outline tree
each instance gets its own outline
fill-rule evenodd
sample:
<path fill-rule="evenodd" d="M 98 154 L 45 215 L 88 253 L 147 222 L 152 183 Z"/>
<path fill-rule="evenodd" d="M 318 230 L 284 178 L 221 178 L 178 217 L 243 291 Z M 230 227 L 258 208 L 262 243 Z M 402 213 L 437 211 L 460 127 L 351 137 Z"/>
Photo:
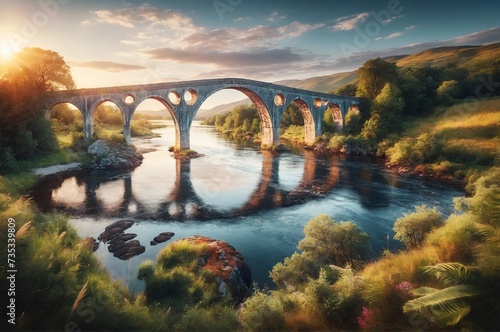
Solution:
<path fill-rule="evenodd" d="M 304 120 L 301 112 L 299 108 L 295 103 L 290 103 L 292 104 L 288 105 L 282 117 L 280 127 L 282 128 L 286 128 L 292 125 L 303 126 L 304 124 Z"/>
<path fill-rule="evenodd" d="M 339 88 L 334 92 L 329 92 L 331 93 L 340 95 L 345 96 L 349 96 L 353 97 L 356 95 L 357 87 L 355 84 L 347 84 Z"/>
<path fill-rule="evenodd" d="M 342 266 L 349 264 L 353 265 L 355 260 L 363 259 L 368 252 L 369 248 L 369 236 L 365 233 L 356 225 L 351 222 L 342 221 L 341 223 L 335 221 L 326 215 L 322 214 L 310 220 L 304 229 L 306 236 L 299 243 L 298 247 L 314 259 L 320 262 Z"/>
<path fill-rule="evenodd" d="M 252 120 L 251 131 L 254 133 L 259 133 L 261 131 L 260 120 L 258 117 Z"/>
<path fill-rule="evenodd" d="M 357 97 L 364 97 L 372 100 L 376 98 L 381 92 L 384 87 L 387 83 L 395 83 L 397 76 L 397 66 L 393 63 L 385 61 L 380 58 L 367 60 L 363 66 L 358 69 L 358 85 L 356 93 Z"/>
<path fill-rule="evenodd" d="M 446 80 L 448 81 L 443 81 L 436 91 L 439 103 L 443 105 L 448 106 L 452 105 L 455 99 L 459 94 L 460 92 L 459 83 L 455 80 Z"/>
<path fill-rule="evenodd" d="M 400 89 L 405 102 L 404 112 L 408 114 L 419 115 L 431 110 L 433 108 L 434 104 L 433 98 L 427 95 L 427 88 L 425 82 L 416 77 L 414 72 L 414 68 L 405 68 L 400 71 L 398 77 L 398 86 Z"/>
<path fill-rule="evenodd" d="M 357 110 L 350 109 L 347 113 L 345 119 L 345 131 L 349 133 L 354 135 L 359 133 L 361 130 L 361 116 L 359 111 Z"/>
<path fill-rule="evenodd" d="M 70 89 L 75 87 L 69 68 L 64 61 L 62 57 L 55 52 L 36 48 L 26 48 L 14 55 L 11 61 L 2 64 L 3 74 L 0 79 L 0 122 L 2 126 L 0 133 L 0 153 L 12 163 L 14 158 L 18 160 L 30 158 L 36 155 L 54 150 L 57 146 L 57 142 L 49 122 L 44 117 L 43 100 L 46 92 L 66 88 Z"/>
<path fill-rule="evenodd" d="M 443 223 L 443 216 L 439 213 L 435 207 L 431 209 L 424 205 L 415 207 L 415 212 L 409 214 L 405 214 L 395 222 L 393 229 L 395 232 L 394 239 L 398 240 L 404 243 L 408 249 L 416 248 L 421 246 L 427 234 L 431 232 L 435 228 L 440 227 Z"/>
<path fill-rule="evenodd" d="M 400 128 L 401 124 L 400 117 L 404 106 L 404 102 L 401 96 L 401 92 L 396 85 L 387 82 L 380 93 L 375 99 L 371 109 L 371 117 L 364 125 L 361 135 L 365 138 L 370 139 L 375 139 L 379 140 L 386 137 L 390 133 Z"/>
<path fill-rule="evenodd" d="M 63 58 L 57 52 L 36 48 L 25 48 L 16 54 L 12 63 L 6 69 L 5 78 L 19 85 L 20 88 L 29 89 L 31 93 L 41 97 L 44 92 L 65 89 L 75 89 L 75 84 L 71 75 L 70 69 L 65 62 Z"/>

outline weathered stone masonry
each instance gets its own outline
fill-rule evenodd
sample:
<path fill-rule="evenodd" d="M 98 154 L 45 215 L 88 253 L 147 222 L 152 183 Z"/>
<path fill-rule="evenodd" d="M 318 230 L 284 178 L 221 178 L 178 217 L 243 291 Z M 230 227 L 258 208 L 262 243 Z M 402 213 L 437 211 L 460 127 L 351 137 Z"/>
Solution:
<path fill-rule="evenodd" d="M 322 119 L 327 108 L 333 112 L 334 118 L 340 128 L 344 126 L 344 119 L 350 107 L 356 107 L 358 99 L 354 98 L 299 89 L 263 82 L 245 79 L 232 78 L 176 82 L 73 90 L 52 92 L 48 97 L 46 103 L 47 113 L 55 105 L 63 103 L 70 103 L 79 109 L 83 116 L 85 140 L 89 140 L 94 132 L 94 122 L 93 115 L 98 106 L 107 101 L 115 103 L 122 113 L 124 118 L 123 131 L 126 141 L 130 143 L 131 133 L 130 124 L 137 106 L 143 101 L 149 98 L 157 100 L 163 104 L 170 113 L 175 123 L 176 137 L 175 149 L 179 150 L 190 149 L 190 127 L 195 116 L 203 102 L 213 94 L 224 89 L 233 89 L 242 92 L 255 104 L 258 110 L 262 125 L 262 148 L 272 147 L 279 144 L 279 128 L 282 116 L 288 104 L 292 102 L 297 104 L 304 118 L 306 143 L 313 143 L 316 137 L 322 134 Z"/>

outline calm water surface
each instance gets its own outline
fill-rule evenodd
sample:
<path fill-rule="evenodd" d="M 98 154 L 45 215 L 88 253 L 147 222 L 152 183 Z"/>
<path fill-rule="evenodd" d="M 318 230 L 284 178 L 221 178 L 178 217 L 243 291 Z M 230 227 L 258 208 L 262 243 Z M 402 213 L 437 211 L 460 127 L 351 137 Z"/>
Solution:
<path fill-rule="evenodd" d="M 372 251 L 375 258 L 386 247 L 389 234 L 389 248 L 397 249 L 400 245 L 392 239 L 394 221 L 417 205 L 425 204 L 437 207 L 445 216 L 452 212 L 452 199 L 464 193 L 445 184 L 398 176 L 388 171 L 376 160 L 353 157 L 347 158 L 341 157 L 319 158 L 307 151 L 276 155 L 260 151 L 258 147 L 226 141 L 210 127 L 202 126 L 195 122 L 191 130 L 191 147 L 206 156 L 181 163 L 170 156 L 168 147 L 174 145 L 175 135 L 173 125 L 156 130 L 162 137 L 146 140 L 136 139 L 134 144 L 140 148 L 155 148 L 154 152 L 146 153 L 143 164 L 131 172 L 81 172 L 47 177 L 41 180 L 33 190 L 32 196 L 39 208 L 45 211 L 56 209 L 73 215 L 72 222 L 82 237 L 89 236 L 97 237 L 108 224 L 123 218 L 134 219 L 137 223 L 126 232 L 138 234 L 137 238 L 146 248 L 146 253 L 124 262 L 112 256 L 103 244 L 95 253 L 115 278 L 122 280 L 134 291 L 140 291 L 145 286 L 134 277 L 138 264 L 147 259 L 154 260 L 165 244 L 152 246 L 148 243 L 161 232 L 170 231 L 175 233 L 174 240 L 193 235 L 203 235 L 226 241 L 243 254 L 252 269 L 253 277 L 261 286 L 273 284 L 267 275 L 273 266 L 295 251 L 298 241 L 304 237 L 303 228 L 309 219 L 321 213 L 328 214 L 337 221 L 349 219 L 370 235 Z"/>

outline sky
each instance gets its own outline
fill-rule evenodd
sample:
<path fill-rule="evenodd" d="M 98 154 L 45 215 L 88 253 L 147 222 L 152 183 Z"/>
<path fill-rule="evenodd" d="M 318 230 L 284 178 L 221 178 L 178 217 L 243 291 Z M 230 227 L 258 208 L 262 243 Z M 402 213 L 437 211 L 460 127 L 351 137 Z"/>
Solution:
<path fill-rule="evenodd" d="M 238 77 L 273 82 L 289 79 L 301 79 L 353 70 L 371 58 L 412 53 L 435 47 L 462 45 L 483 45 L 500 41 L 500 0 L 455 1 L 393 0 L 310 0 L 306 1 L 278 0 L 161 0 L 140 1 L 70 0 L 0 0 L 0 61 L 5 61 L 11 53 L 26 47 L 38 47 L 58 52 L 71 68 L 73 77 L 78 88 L 140 84 L 226 77 Z M 221 101 L 214 99 L 213 106 Z"/>

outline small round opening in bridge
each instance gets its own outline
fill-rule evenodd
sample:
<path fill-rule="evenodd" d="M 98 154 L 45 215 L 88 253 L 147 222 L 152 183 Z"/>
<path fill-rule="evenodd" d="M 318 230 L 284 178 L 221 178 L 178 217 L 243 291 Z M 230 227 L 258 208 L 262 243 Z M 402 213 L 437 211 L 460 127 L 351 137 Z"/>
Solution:
<path fill-rule="evenodd" d="M 130 105 L 134 103 L 135 102 L 135 98 L 131 95 L 126 95 L 124 98 L 124 102 L 128 105 Z"/>
<path fill-rule="evenodd" d="M 322 100 L 320 98 L 316 98 L 315 97 L 314 102 L 313 104 L 314 108 L 318 108 L 322 106 Z"/>
<path fill-rule="evenodd" d="M 274 98 L 274 103 L 276 106 L 280 106 L 284 105 L 286 100 L 285 101 L 285 96 L 282 94 L 276 94 Z"/>
<path fill-rule="evenodd" d="M 198 96 L 197 92 L 193 89 L 189 89 L 185 91 L 184 95 L 184 99 L 187 104 L 191 106 L 195 104 L 197 100 Z"/>
<path fill-rule="evenodd" d="M 181 97 L 179 93 L 175 91 L 170 91 L 168 94 L 168 98 L 170 102 L 174 105 L 179 105 L 181 101 Z"/>

